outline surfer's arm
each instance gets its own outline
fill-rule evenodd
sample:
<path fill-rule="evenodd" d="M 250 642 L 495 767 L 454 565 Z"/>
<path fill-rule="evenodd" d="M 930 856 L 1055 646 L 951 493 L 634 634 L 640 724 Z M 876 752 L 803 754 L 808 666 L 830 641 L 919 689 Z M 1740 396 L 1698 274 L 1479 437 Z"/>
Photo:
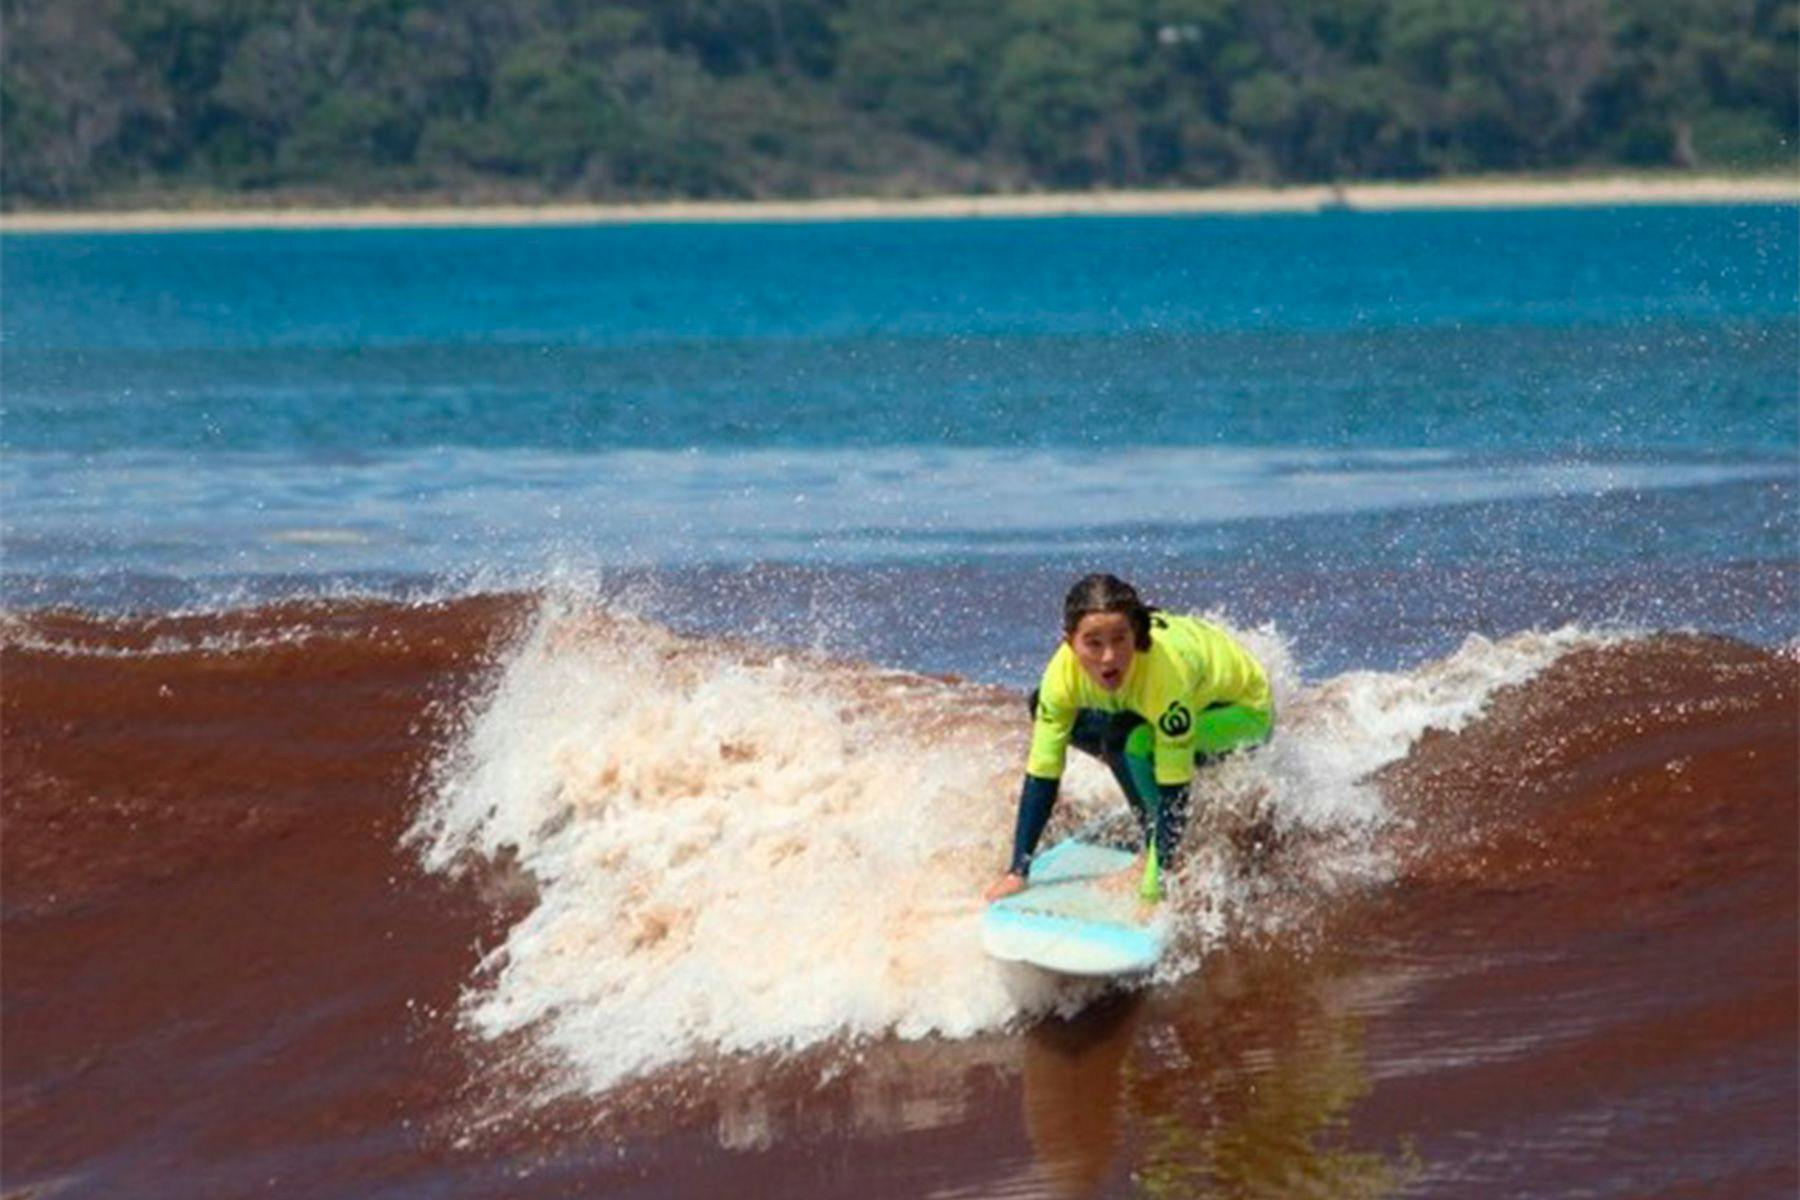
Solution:
<path fill-rule="evenodd" d="M 1047 666 L 1039 688 L 1028 698 L 1034 725 L 1017 812 L 1012 855 L 1007 874 L 988 887 L 984 894 L 990 901 L 1023 889 L 1031 860 L 1056 802 L 1075 719 L 1075 708 L 1067 686 L 1069 665 L 1060 661 L 1069 654 L 1065 645 Z"/>
<path fill-rule="evenodd" d="M 1059 791 L 1059 779 L 1043 778 L 1028 772 L 1024 777 L 1019 801 L 1009 873 L 1024 878 L 1029 868 L 1030 862 L 1054 807 Z"/>
<path fill-rule="evenodd" d="M 1159 802 L 1156 817 L 1155 841 L 1159 860 L 1165 869 L 1172 869 L 1176 861 L 1189 810 L 1192 782 L 1177 785 L 1159 785 Z"/>
<path fill-rule="evenodd" d="M 984 889 L 984 899 L 991 902 L 1025 889 L 1031 859 L 1053 809 L 1059 790 L 1059 780 L 1045 778 L 1026 773 L 1022 787 L 1015 827 L 1013 854 L 1008 871 Z"/>

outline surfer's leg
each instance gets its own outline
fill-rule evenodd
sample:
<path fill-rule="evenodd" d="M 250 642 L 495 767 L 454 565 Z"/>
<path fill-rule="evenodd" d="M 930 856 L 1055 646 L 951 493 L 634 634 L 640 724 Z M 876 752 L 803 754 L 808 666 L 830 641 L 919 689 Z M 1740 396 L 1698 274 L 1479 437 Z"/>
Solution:
<path fill-rule="evenodd" d="M 1110 713 L 1094 709 L 1078 709 L 1070 738 L 1073 747 L 1105 763 L 1131 807 L 1146 843 L 1150 835 L 1149 807 L 1143 798 L 1155 793 L 1147 789 L 1154 788 L 1150 727 L 1138 714 L 1131 712 Z M 1029 699 L 1030 711 L 1036 716 L 1037 691 L 1033 691 Z"/>
<path fill-rule="evenodd" d="M 1202 711 L 1195 724 L 1195 784 L 1200 771 L 1231 753 L 1256 747 L 1267 741 L 1273 731 L 1271 714 L 1234 704 L 1215 704 Z M 1157 813 L 1156 841 L 1160 862 L 1172 864 L 1189 821 L 1193 784 L 1177 789 L 1163 789 Z"/>
<path fill-rule="evenodd" d="M 1113 739 L 1106 759 L 1136 816 L 1146 845 L 1150 839 L 1153 807 L 1151 800 L 1158 795 L 1153 766 L 1153 737 L 1150 726 L 1134 713 L 1124 713 L 1112 729 Z"/>
<path fill-rule="evenodd" d="M 1231 752 L 1255 747 L 1267 741 L 1272 731 L 1272 714 L 1235 704 L 1214 704 L 1201 712 L 1195 724 L 1196 766 L 1203 766 Z"/>
<path fill-rule="evenodd" d="M 1154 781 L 1151 763 L 1151 729 L 1138 714 L 1128 711 L 1114 714 L 1096 713 L 1097 745 L 1083 748 L 1106 764 L 1129 804 L 1144 837 L 1149 838 L 1150 808 L 1146 798 L 1154 795 Z"/>
<path fill-rule="evenodd" d="M 1105 763 L 1134 809 L 1142 813 L 1140 793 L 1135 789 L 1125 761 L 1126 743 L 1134 727 L 1142 727 L 1148 737 L 1148 727 L 1138 715 L 1130 712 L 1110 713 L 1094 709 L 1078 709 L 1069 742 L 1075 748 Z M 1030 696 L 1030 708 L 1035 717 L 1037 694 L 1036 690 Z M 1144 754 L 1149 756 L 1148 743 L 1146 739 Z"/>

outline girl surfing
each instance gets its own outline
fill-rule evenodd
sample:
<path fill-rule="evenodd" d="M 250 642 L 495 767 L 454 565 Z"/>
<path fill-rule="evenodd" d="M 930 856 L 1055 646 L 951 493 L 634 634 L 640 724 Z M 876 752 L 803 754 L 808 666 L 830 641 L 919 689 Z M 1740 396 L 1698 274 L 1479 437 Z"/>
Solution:
<path fill-rule="evenodd" d="M 1069 745 L 1105 761 L 1136 815 L 1147 849 L 1140 894 L 1151 902 L 1161 898 L 1160 873 L 1173 868 L 1187 819 L 1196 766 L 1267 740 L 1273 728 L 1272 696 L 1264 668 L 1237 640 L 1219 626 L 1191 616 L 1169 614 L 1145 604 L 1131 585 L 1107 573 L 1079 579 L 1065 598 L 1062 639 L 1031 698 L 1033 732 L 1018 809 L 1011 862 L 1006 873 L 984 889 L 989 902 L 1024 890 L 1031 860 L 1056 801 Z"/>

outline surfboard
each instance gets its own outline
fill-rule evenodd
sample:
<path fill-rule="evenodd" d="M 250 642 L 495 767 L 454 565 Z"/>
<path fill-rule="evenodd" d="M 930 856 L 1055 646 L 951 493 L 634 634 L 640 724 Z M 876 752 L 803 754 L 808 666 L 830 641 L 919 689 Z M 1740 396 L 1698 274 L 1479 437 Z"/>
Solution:
<path fill-rule="evenodd" d="M 1073 837 L 1054 845 L 1031 863 L 1026 890 L 989 904 L 982 918 L 982 940 L 985 951 L 995 958 L 1026 963 L 1057 973 L 1085 976 L 1112 976 L 1145 972 L 1155 966 L 1167 941 L 1167 918 L 1160 907 L 1146 916 L 1135 888 L 1101 887 L 1100 880 L 1133 866 L 1134 852 Z"/>

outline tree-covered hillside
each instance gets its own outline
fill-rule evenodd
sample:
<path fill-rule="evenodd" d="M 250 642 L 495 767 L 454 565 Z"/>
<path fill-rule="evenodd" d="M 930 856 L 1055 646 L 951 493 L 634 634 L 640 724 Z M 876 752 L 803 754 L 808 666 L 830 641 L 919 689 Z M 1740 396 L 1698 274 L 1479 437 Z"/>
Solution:
<path fill-rule="evenodd" d="M 0 184 L 9 207 L 271 197 L 294 199 L 754 197 L 1308 181 L 1613 167 L 1735 169 L 1795 164 L 1800 0 L 618 0 L 0 0 Z"/>

